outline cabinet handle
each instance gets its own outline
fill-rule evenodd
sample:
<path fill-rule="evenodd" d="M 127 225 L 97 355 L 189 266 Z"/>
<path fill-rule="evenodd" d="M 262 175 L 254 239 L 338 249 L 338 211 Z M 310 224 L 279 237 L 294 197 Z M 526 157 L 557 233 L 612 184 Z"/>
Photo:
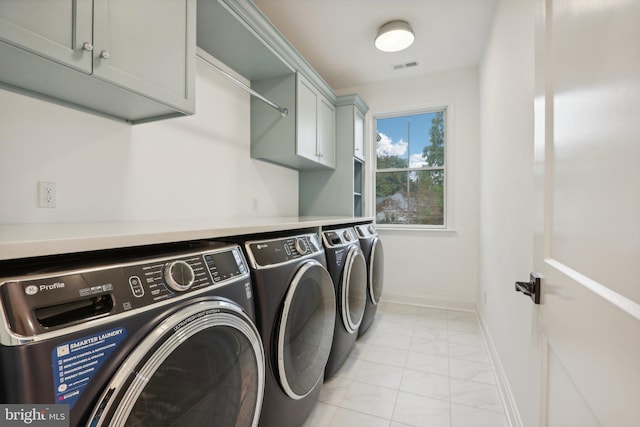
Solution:
<path fill-rule="evenodd" d="M 100 58 L 105 59 L 105 60 L 110 58 L 110 55 L 108 51 L 104 50 L 100 52 Z"/>
<path fill-rule="evenodd" d="M 84 42 L 82 45 L 82 49 L 89 52 L 93 51 L 94 48 L 91 42 Z"/>

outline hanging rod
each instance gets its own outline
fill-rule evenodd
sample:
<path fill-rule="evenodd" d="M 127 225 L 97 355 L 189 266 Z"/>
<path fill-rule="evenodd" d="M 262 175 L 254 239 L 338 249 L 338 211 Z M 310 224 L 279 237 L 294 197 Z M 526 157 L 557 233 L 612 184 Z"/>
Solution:
<path fill-rule="evenodd" d="M 252 89 L 248 86 L 228 73 L 224 70 L 208 60 L 201 55 L 197 54 L 197 58 L 209 66 L 213 68 L 222 74 L 238 86 L 240 87 L 265 103 L 270 106 L 277 110 L 281 113 L 282 117 L 286 117 L 288 114 L 288 109 L 279 106 Z"/>

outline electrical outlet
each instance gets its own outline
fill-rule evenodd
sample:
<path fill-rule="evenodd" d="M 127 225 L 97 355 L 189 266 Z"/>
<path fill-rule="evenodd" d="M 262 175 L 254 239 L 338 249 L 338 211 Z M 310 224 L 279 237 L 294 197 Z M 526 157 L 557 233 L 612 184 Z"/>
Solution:
<path fill-rule="evenodd" d="M 56 186 L 55 182 L 38 182 L 38 207 L 43 208 L 56 208 Z"/>

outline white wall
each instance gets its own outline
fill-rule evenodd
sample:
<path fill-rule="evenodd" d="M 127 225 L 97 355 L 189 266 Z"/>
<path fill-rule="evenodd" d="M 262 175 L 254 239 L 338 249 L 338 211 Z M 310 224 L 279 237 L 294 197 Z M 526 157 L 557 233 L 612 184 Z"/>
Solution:
<path fill-rule="evenodd" d="M 478 84 L 478 73 L 475 67 L 402 80 L 385 82 L 343 89 L 338 92 L 343 94 L 356 92 L 360 94 L 370 107 L 369 122 L 374 114 L 412 107 L 442 106 L 448 103 L 452 107 L 448 115 L 448 193 L 449 225 L 452 231 L 380 230 L 385 250 L 385 279 L 383 299 L 404 302 L 467 308 L 475 308 L 477 291 L 478 255 L 478 201 L 479 151 Z M 367 147 L 370 167 L 374 162 L 375 144 Z M 372 199 L 367 201 L 370 209 L 373 203 Z M 374 188 L 370 187 L 369 194 L 373 196 Z"/>
<path fill-rule="evenodd" d="M 257 216 L 296 216 L 298 209 L 298 172 L 250 159 L 249 95 L 198 61 L 197 68 L 196 115 L 132 126 L 0 89 L 0 224 L 20 223 L 216 219 Z M 57 185 L 57 207 L 53 209 L 37 208 L 37 181 L 54 181 Z M 253 198 L 257 198 L 257 210 L 253 210 Z"/>
<path fill-rule="evenodd" d="M 535 320 L 532 300 L 514 290 L 514 281 L 527 281 L 533 260 L 533 147 L 534 125 L 533 101 L 534 91 L 534 5 L 532 0 L 502 0 L 498 6 L 491 36 L 480 69 L 480 112 L 481 134 L 479 283 L 478 301 L 480 315 L 486 325 L 496 349 L 513 396 L 524 426 L 539 426 L 539 379 L 535 376 L 540 362 L 534 337 Z M 510 414 L 517 420 L 518 414 Z"/>

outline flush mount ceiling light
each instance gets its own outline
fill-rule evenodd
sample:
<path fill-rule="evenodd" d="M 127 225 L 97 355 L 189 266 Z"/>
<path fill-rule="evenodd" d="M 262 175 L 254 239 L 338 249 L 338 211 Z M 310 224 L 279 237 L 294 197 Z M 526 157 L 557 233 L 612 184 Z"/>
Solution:
<path fill-rule="evenodd" d="M 375 39 L 375 44 L 376 48 L 384 52 L 395 52 L 403 50 L 409 47 L 414 42 L 414 34 L 408 22 L 401 20 L 396 20 L 385 23 L 383 26 L 381 26 Z"/>

